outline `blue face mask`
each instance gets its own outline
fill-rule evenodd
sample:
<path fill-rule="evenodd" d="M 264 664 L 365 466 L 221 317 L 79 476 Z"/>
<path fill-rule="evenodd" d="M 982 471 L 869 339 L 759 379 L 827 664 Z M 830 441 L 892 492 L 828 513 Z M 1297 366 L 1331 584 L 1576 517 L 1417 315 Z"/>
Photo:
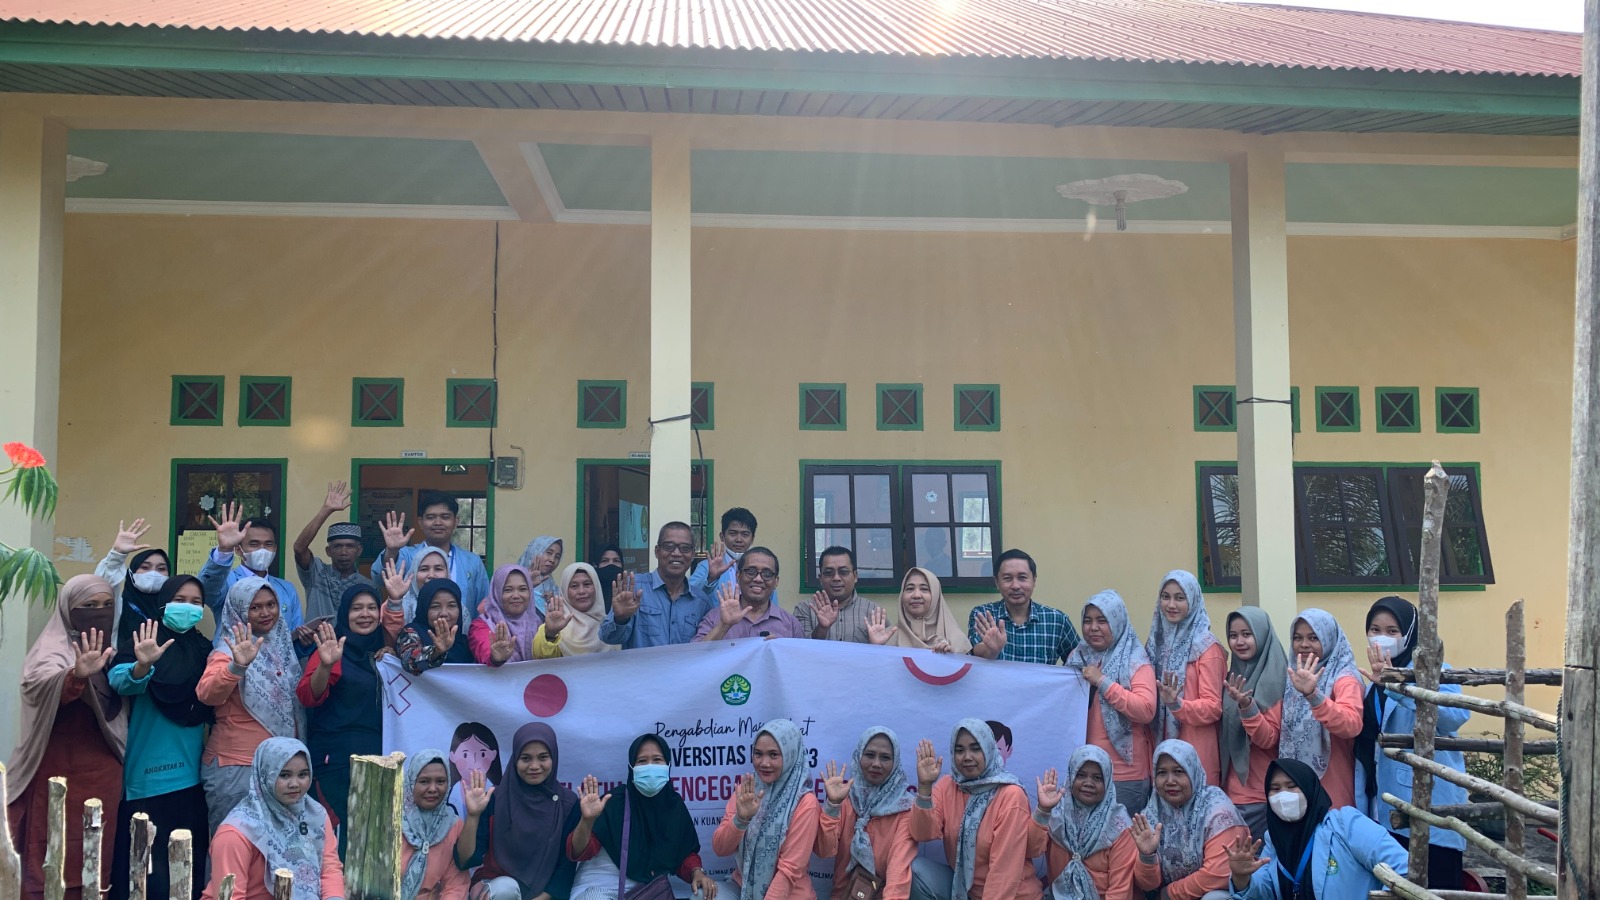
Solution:
<path fill-rule="evenodd" d="M 174 602 L 166 604 L 162 621 L 170 630 L 181 633 L 187 632 L 200 622 L 204 614 L 204 607 L 195 604 Z"/>
<path fill-rule="evenodd" d="M 669 782 L 669 766 L 662 764 L 635 765 L 632 770 L 634 786 L 646 797 L 653 797 L 663 789 Z"/>

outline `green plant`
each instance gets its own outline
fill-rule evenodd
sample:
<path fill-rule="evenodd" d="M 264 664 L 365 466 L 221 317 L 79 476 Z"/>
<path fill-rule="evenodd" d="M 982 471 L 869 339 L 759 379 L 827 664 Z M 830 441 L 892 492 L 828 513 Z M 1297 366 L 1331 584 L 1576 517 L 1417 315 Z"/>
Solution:
<path fill-rule="evenodd" d="M 0 473 L 0 485 L 6 487 L 0 501 L 16 502 L 28 516 L 47 521 L 54 517 L 59 487 L 46 466 L 46 461 L 38 451 L 20 442 L 9 442 L 3 448 L 10 461 L 10 467 Z M 0 541 L 0 601 L 16 592 L 30 601 L 48 601 L 54 598 L 62 581 L 50 558 L 32 547 L 13 548 Z"/>
<path fill-rule="evenodd" d="M 1560 775 L 1557 758 L 1553 756 L 1526 756 L 1524 760 L 1524 796 L 1536 801 L 1554 800 L 1558 798 L 1560 787 Z M 1469 752 L 1464 754 L 1464 758 L 1467 774 L 1498 785 L 1503 783 L 1503 754 L 1492 752 Z M 1483 736 L 1498 738 L 1498 734 L 1487 733 Z"/>

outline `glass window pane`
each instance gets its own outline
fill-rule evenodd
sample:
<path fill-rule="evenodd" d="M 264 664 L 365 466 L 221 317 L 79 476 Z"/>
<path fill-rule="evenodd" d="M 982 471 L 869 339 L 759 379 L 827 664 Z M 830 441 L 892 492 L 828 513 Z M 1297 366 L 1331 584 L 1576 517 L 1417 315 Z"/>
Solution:
<path fill-rule="evenodd" d="M 1481 576 L 1485 574 L 1483 562 L 1482 546 L 1479 531 L 1474 528 L 1458 528 L 1452 527 L 1446 529 L 1446 540 L 1442 546 L 1445 574 L 1458 577 L 1467 576 Z"/>
<path fill-rule="evenodd" d="M 947 475 L 919 473 L 912 476 L 912 499 L 913 521 L 920 523 L 943 523 L 951 521 L 951 507 Z"/>
<path fill-rule="evenodd" d="M 992 530 L 987 527 L 967 527 L 956 529 L 960 551 L 956 561 L 957 575 L 963 577 L 993 577 L 993 568 Z"/>
<path fill-rule="evenodd" d="M 815 524 L 848 523 L 850 510 L 849 495 L 850 477 L 842 475 L 819 475 L 813 478 L 813 488 L 812 492 Z"/>
<path fill-rule="evenodd" d="M 895 575 L 894 566 L 894 546 L 892 529 L 862 528 L 856 530 L 857 545 L 853 548 L 856 552 L 859 577 L 893 579 Z"/>
<path fill-rule="evenodd" d="M 1445 522 L 1450 525 L 1458 524 L 1469 525 L 1475 523 L 1475 514 L 1467 476 L 1452 476 L 1446 503 Z"/>
<path fill-rule="evenodd" d="M 1240 545 L 1240 530 L 1234 526 L 1219 526 L 1216 531 L 1218 550 L 1218 557 L 1214 562 L 1215 569 L 1214 574 L 1216 579 L 1242 577 L 1242 561 Z"/>
<path fill-rule="evenodd" d="M 858 524 L 889 524 L 892 520 L 892 512 L 890 498 L 890 475 L 857 475 L 853 477 L 854 487 L 854 522 Z"/>
<path fill-rule="evenodd" d="M 1340 529 L 1314 529 L 1312 535 L 1313 561 L 1314 572 L 1319 575 L 1351 575 L 1347 541 L 1345 530 Z"/>
<path fill-rule="evenodd" d="M 1353 574 L 1360 577 L 1386 576 L 1390 574 L 1390 567 L 1383 527 L 1352 528 L 1349 536 L 1352 559 Z"/>
<path fill-rule="evenodd" d="M 842 546 L 854 550 L 852 529 L 846 528 L 819 528 L 814 530 L 814 538 L 815 542 L 813 551 L 816 555 L 814 559 L 810 561 L 809 566 L 815 569 L 823 550 L 832 546 Z"/>
<path fill-rule="evenodd" d="M 954 563 L 951 548 L 951 529 L 944 527 L 915 527 L 915 555 L 916 565 L 927 569 L 937 576 L 943 578 L 952 577 Z"/>
<path fill-rule="evenodd" d="M 1317 523 L 1342 523 L 1344 519 L 1337 476 L 1327 475 L 1305 475 L 1303 479 L 1307 512 L 1311 521 Z"/>
<path fill-rule="evenodd" d="M 1218 525 L 1229 524 L 1236 524 L 1239 520 L 1238 478 L 1236 474 L 1214 474 L 1209 477 L 1213 519 Z"/>
<path fill-rule="evenodd" d="M 990 514 L 989 479 L 986 475 L 976 474 L 954 474 L 952 478 L 952 495 L 957 499 L 957 522 L 987 523 L 991 521 Z"/>
<path fill-rule="evenodd" d="M 1357 475 L 1345 475 L 1339 477 L 1339 482 L 1345 519 L 1350 522 L 1367 524 L 1382 522 L 1378 493 L 1378 483 L 1376 477 Z"/>

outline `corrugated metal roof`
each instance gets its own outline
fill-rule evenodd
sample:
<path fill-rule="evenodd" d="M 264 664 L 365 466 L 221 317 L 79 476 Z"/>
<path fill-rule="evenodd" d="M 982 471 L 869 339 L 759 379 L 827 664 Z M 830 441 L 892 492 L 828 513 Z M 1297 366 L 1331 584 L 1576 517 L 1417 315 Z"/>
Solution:
<path fill-rule="evenodd" d="M 231 0 L 0 0 L 0 22 L 173 27 L 206 30 L 267 31 L 627 47 L 780 51 L 932 57 L 1107 60 L 1468 74 L 1578 76 L 1581 65 L 1581 35 L 1360 13 L 1200 0 Z"/>

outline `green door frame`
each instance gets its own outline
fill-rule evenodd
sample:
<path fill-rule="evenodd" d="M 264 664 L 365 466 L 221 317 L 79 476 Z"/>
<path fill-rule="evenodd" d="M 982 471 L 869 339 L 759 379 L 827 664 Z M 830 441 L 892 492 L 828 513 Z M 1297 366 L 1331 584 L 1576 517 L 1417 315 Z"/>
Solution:
<path fill-rule="evenodd" d="M 482 465 L 488 467 L 488 479 L 486 487 L 487 511 L 489 524 L 486 542 L 486 555 L 490 562 L 488 568 L 493 571 L 496 521 L 495 516 L 495 489 L 493 461 L 488 458 L 351 458 L 351 504 L 349 521 L 359 524 L 356 517 L 359 506 L 360 488 L 359 468 L 363 465 L 400 465 L 411 466 Z M 412 511 L 409 515 L 414 524 L 416 512 Z"/>

